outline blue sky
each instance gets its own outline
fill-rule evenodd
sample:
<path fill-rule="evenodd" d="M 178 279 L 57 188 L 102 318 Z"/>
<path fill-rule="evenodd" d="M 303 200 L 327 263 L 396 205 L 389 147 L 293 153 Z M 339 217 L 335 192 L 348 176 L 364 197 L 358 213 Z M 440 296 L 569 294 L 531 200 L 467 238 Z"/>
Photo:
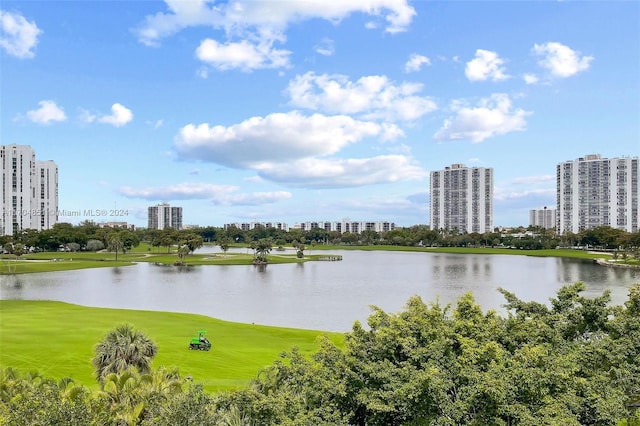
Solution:
<path fill-rule="evenodd" d="M 53 160 L 59 165 L 59 206 L 62 211 L 126 209 L 127 217 L 86 217 L 98 221 L 123 220 L 146 227 L 146 207 L 165 201 L 183 207 L 185 224 L 221 226 L 232 222 L 267 221 L 294 223 L 312 220 L 390 220 L 401 226 L 429 223 L 429 172 L 455 163 L 494 168 L 494 226 L 528 226 L 528 209 L 555 206 L 555 165 L 595 152 L 607 157 L 637 156 L 640 152 L 640 3 L 635 1 L 587 2 L 347 0 L 335 1 L 75 1 L 1 1 L 0 144 L 31 144 L 40 160 Z M 85 217 L 62 217 L 58 220 L 76 223 Z"/>

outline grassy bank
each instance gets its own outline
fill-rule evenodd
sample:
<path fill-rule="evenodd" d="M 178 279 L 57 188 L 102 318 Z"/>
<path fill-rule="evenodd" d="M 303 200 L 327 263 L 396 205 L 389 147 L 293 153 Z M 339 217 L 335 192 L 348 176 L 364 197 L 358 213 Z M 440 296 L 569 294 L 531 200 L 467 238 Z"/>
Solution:
<path fill-rule="evenodd" d="M 38 371 L 48 377 L 56 378 L 71 377 L 81 384 L 97 388 L 91 363 L 94 345 L 116 326 L 124 322 L 131 323 L 156 342 L 160 348 L 152 366 L 177 366 L 183 375 L 191 375 L 196 382 L 202 383 L 208 391 L 233 389 L 246 385 L 262 367 L 269 365 L 278 358 L 281 352 L 296 346 L 305 354 L 317 350 L 317 337 L 325 335 L 338 344 L 343 344 L 344 334 L 227 322 L 204 316 L 188 314 L 84 307 L 60 302 L 40 301 L 0 300 L 0 365 L 13 367 L 25 372 Z M 214 348 L 209 352 L 188 350 L 189 339 L 196 336 L 198 330 L 206 330 Z"/>
<path fill-rule="evenodd" d="M 152 262 L 173 265 L 178 259 L 175 253 L 166 253 L 166 250 L 151 249 L 148 245 L 142 245 L 129 252 L 117 254 L 117 261 L 115 253 L 107 252 L 90 253 L 84 252 L 69 253 L 61 252 L 48 252 L 23 255 L 17 262 L 13 256 L 4 256 L 0 268 L 0 275 L 4 274 L 59 271 L 64 270 L 132 265 L 137 262 Z M 327 256 L 326 252 L 333 250 L 390 251 L 430 252 L 436 253 L 517 255 L 590 259 L 602 258 L 611 259 L 611 253 L 593 253 L 582 250 L 565 249 L 523 250 L 503 248 L 413 247 L 384 245 L 362 246 L 318 245 L 306 249 L 304 259 L 298 259 L 293 249 L 286 251 L 273 251 L 269 256 L 269 264 L 296 263 L 314 261 Z M 238 252 L 193 254 L 186 257 L 186 265 L 250 265 L 253 261 L 253 255 L 248 248 L 246 253 Z M 635 264 L 632 260 L 617 263 Z"/>
<path fill-rule="evenodd" d="M 115 253 L 107 252 L 77 252 L 73 253 L 63 252 L 47 252 L 22 255 L 17 261 L 14 256 L 8 255 L 2 256 L 2 262 L 0 266 L 0 274 L 18 274 L 38 272 L 47 272 L 102 267 L 108 267 L 132 265 L 138 262 L 149 262 L 173 265 L 178 259 L 176 253 L 131 251 L 126 253 L 119 253 L 116 260 Z M 219 253 L 197 254 L 188 255 L 185 260 L 187 265 L 251 265 L 253 261 L 253 253 Z M 294 252 L 274 252 L 268 256 L 270 264 L 299 263 L 310 261 L 315 261 L 327 255 L 321 254 L 305 255 L 303 259 L 298 259 Z"/>

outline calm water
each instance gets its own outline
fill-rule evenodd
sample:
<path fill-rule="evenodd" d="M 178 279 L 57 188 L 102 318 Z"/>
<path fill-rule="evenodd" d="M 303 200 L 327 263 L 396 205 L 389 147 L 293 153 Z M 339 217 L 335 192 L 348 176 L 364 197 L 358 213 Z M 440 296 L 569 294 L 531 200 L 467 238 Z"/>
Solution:
<path fill-rule="evenodd" d="M 513 292 L 521 299 L 547 302 L 562 284 L 584 281 L 587 286 L 587 295 L 597 295 L 607 288 L 611 290 L 614 304 L 625 302 L 629 285 L 640 281 L 640 271 L 599 266 L 590 262 L 570 259 L 491 255 L 465 255 L 401 252 L 332 251 L 343 256 L 341 262 L 310 262 L 303 264 L 270 265 L 263 269 L 252 266 L 199 266 L 175 267 L 143 263 L 133 266 L 10 276 L 0 276 L 0 299 L 34 299 L 55 300 L 90 306 L 196 313 L 232 321 L 335 331 L 349 331 L 355 320 L 365 321 L 370 312 L 369 305 L 376 305 L 391 313 L 401 310 L 410 296 L 419 295 L 425 301 L 455 302 L 459 296 L 470 290 L 482 308 L 500 310 L 504 300 L 496 288 L 501 287 Z"/>

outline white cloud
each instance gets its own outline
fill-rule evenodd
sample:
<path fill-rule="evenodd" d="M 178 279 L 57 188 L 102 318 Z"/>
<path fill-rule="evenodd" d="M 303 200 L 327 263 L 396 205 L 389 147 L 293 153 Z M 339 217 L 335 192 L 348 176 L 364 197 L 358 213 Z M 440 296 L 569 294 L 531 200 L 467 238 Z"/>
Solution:
<path fill-rule="evenodd" d="M 431 65 L 431 62 L 429 58 L 425 56 L 417 54 L 412 54 L 408 60 L 405 65 L 405 72 L 409 73 L 410 72 L 415 72 L 420 71 L 423 65 Z"/>
<path fill-rule="evenodd" d="M 308 158 L 302 159 L 288 163 L 284 168 L 282 164 L 270 163 L 259 164 L 256 168 L 260 176 L 269 180 L 294 186 L 310 188 L 321 188 L 352 187 L 426 178 L 428 173 L 421 168 L 412 164 L 410 157 L 399 155 L 385 155 L 371 158 L 357 159 L 330 159 Z"/>
<path fill-rule="evenodd" d="M 535 44 L 532 50 L 534 54 L 543 58 L 538 62 L 540 66 L 548 70 L 553 77 L 559 77 L 563 78 L 572 76 L 589 68 L 591 62 L 594 58 L 591 56 L 583 56 L 578 52 L 573 50 L 567 46 L 557 42 L 550 42 L 543 44 Z"/>
<path fill-rule="evenodd" d="M 112 114 L 108 115 L 104 115 L 96 119 L 101 123 L 110 124 L 116 127 L 120 127 L 128 123 L 133 120 L 133 115 L 132 111 L 127 108 L 119 103 L 114 103 L 111 108 Z M 96 117 L 90 114 L 85 121 L 90 122 L 94 121 Z"/>
<path fill-rule="evenodd" d="M 539 80 L 539 78 L 534 74 L 533 74 L 528 73 L 523 75 L 523 80 L 524 80 L 526 84 L 536 84 Z"/>
<path fill-rule="evenodd" d="M 515 191 L 496 187 L 494 193 L 494 200 L 502 202 L 529 198 L 533 199 L 534 198 L 546 199 L 550 201 L 543 204 L 552 204 L 552 200 L 555 200 L 556 194 L 556 188 L 538 189 L 519 191 Z M 535 205 L 540 203 L 532 203 L 529 201 L 527 205 Z"/>
<path fill-rule="evenodd" d="M 383 125 L 373 122 L 356 120 L 345 115 L 327 116 L 319 114 L 305 116 L 296 111 L 285 113 L 276 113 L 263 117 L 252 117 L 238 124 L 227 127 L 223 126 L 210 126 L 205 123 L 199 125 L 189 124 L 181 129 L 174 142 L 174 147 L 180 158 L 214 162 L 231 167 L 244 168 L 255 168 L 262 164 L 274 162 L 284 164 L 296 159 L 335 154 L 348 144 L 355 143 L 367 137 L 376 137 L 382 140 L 391 140 L 403 135 L 402 131 L 394 125 Z"/>
<path fill-rule="evenodd" d="M 496 52 L 481 49 L 477 49 L 476 52 L 475 58 L 466 64 L 465 73 L 468 79 L 472 81 L 483 81 L 490 79 L 493 81 L 501 81 L 510 77 L 505 73 L 505 69 L 503 66 L 504 60 L 500 58 Z"/>
<path fill-rule="evenodd" d="M 273 203 L 286 199 L 291 198 L 292 194 L 286 191 L 244 193 L 238 193 L 239 189 L 237 186 L 225 185 L 218 185 L 203 183 L 180 183 L 180 184 L 158 187 L 139 188 L 123 187 L 119 189 L 120 194 L 129 198 L 138 198 L 148 200 L 180 200 L 201 199 L 210 200 L 216 204 L 231 205 L 256 205 Z"/>
<path fill-rule="evenodd" d="M 513 181 L 514 184 L 522 184 L 529 185 L 544 182 L 548 182 L 555 181 L 556 177 L 555 175 L 542 175 L 538 176 L 532 176 L 515 178 Z"/>
<path fill-rule="evenodd" d="M 35 123 L 42 124 L 48 124 L 55 121 L 65 121 L 67 118 L 65 114 L 63 109 L 58 106 L 54 101 L 50 100 L 44 100 L 37 103 L 40 107 L 37 109 L 28 111 L 26 115 L 28 119 Z"/>
<path fill-rule="evenodd" d="M 354 82 L 350 81 L 347 76 L 337 75 L 316 75 L 312 71 L 303 75 L 299 75 L 289 83 L 285 93 L 290 97 L 290 103 L 295 106 L 308 109 L 325 111 L 331 113 L 360 115 L 365 119 L 385 119 L 390 121 L 403 120 L 407 121 L 414 120 L 437 109 L 436 103 L 430 97 L 422 97 L 415 95 L 422 90 L 422 85 L 417 83 L 404 83 L 397 85 L 392 82 L 385 76 L 365 76 Z"/>
<path fill-rule="evenodd" d="M 284 31 L 289 24 L 317 18 L 326 20 L 336 23 L 354 13 L 361 13 L 384 18 L 386 22 L 386 32 L 393 33 L 406 31 L 416 13 L 406 0 L 345 0 L 328 2 L 320 1 L 290 1 L 274 2 L 270 0 L 241 0 L 225 3 L 221 3 L 208 0 L 164 0 L 168 8 L 167 14 L 162 12 L 147 16 L 143 24 L 135 30 L 140 42 L 149 45 L 157 45 L 162 38 L 172 35 L 186 28 L 194 26 L 207 26 L 217 29 L 224 29 L 228 36 L 243 34 L 247 32 Z"/>
<path fill-rule="evenodd" d="M 196 51 L 196 56 L 202 61 L 220 70 L 226 70 L 236 68 L 246 71 L 257 69 L 289 67 L 289 51 L 272 48 L 274 40 L 269 40 L 263 41 L 257 44 L 253 44 L 245 40 L 238 42 L 229 42 L 222 44 L 212 39 L 204 39 Z"/>
<path fill-rule="evenodd" d="M 42 32 L 34 22 L 29 22 L 20 14 L 0 10 L 0 47 L 6 51 L 10 55 L 20 58 L 33 58 L 35 55 L 33 51 L 38 42 L 38 37 Z"/>
<path fill-rule="evenodd" d="M 516 131 L 523 131 L 526 127 L 525 117 L 532 113 L 519 109 L 513 109 L 508 94 L 493 94 L 490 98 L 482 99 L 478 107 L 470 107 L 459 101 L 453 103 L 452 108 L 456 115 L 445 120 L 444 124 L 434 135 L 435 140 L 451 140 L 468 139 L 475 143 L 480 142 L 490 137 L 501 135 Z"/>
<path fill-rule="evenodd" d="M 323 55 L 324 56 L 331 56 L 334 54 L 335 50 L 334 41 L 331 39 L 327 38 L 323 38 L 315 47 L 315 51 L 319 54 Z"/>

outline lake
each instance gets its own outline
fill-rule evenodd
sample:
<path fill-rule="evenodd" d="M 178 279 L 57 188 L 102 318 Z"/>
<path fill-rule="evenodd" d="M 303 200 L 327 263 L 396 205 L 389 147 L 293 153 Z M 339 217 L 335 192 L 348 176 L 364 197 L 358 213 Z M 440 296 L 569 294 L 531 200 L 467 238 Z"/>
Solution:
<path fill-rule="evenodd" d="M 627 299 L 628 289 L 634 282 L 640 282 L 640 270 L 605 267 L 585 260 L 504 255 L 471 255 L 416 252 L 346 251 L 335 250 L 330 253 L 341 255 L 344 260 L 269 265 L 264 268 L 251 265 L 239 266 L 216 265 L 180 267 L 143 263 L 131 266 L 8 276 L 0 276 L 0 299 L 17 299 L 55 300 L 88 306 L 195 313 L 230 321 L 332 331 L 349 331 L 356 319 L 364 323 L 370 312 L 369 305 L 376 305 L 388 312 L 397 312 L 403 308 L 409 297 L 417 294 L 426 302 L 454 303 L 464 293 L 471 292 L 484 310 L 493 309 L 503 312 L 504 297 L 496 290 L 501 287 L 515 293 L 518 298 L 546 303 L 563 284 L 584 281 L 588 296 L 600 295 L 604 289 L 611 289 L 613 303 L 620 304 Z M 218 252 L 217 248 L 208 247 L 198 252 Z"/>

